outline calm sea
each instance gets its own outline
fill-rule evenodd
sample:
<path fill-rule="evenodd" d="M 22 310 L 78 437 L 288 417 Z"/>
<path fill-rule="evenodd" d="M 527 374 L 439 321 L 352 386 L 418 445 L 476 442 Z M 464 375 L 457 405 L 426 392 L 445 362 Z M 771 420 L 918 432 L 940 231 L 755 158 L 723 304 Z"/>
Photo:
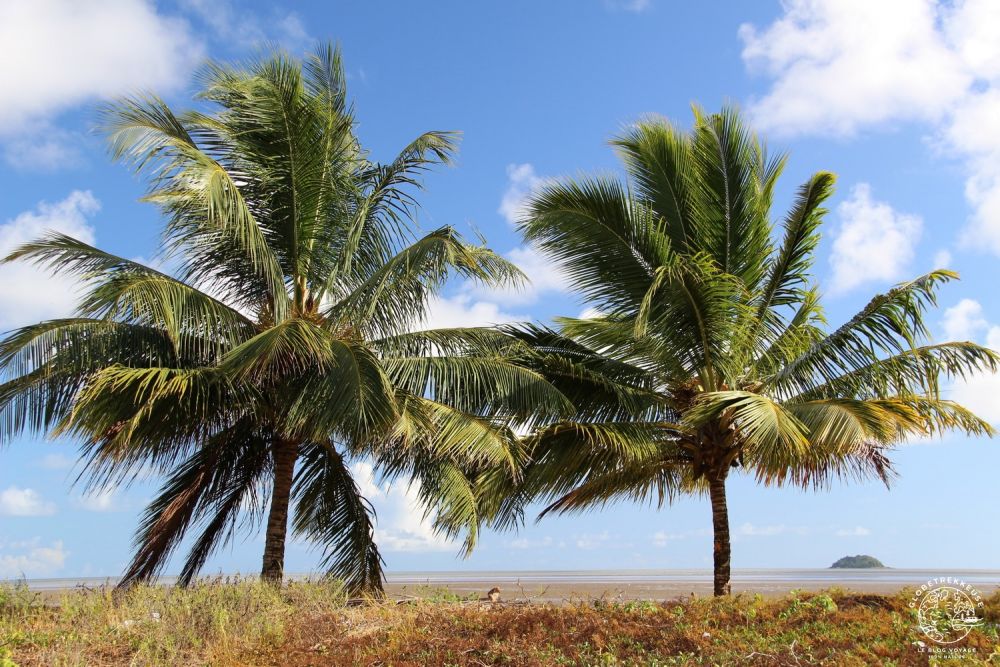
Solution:
<path fill-rule="evenodd" d="M 401 585 L 439 585 L 487 582 L 498 584 L 628 584 L 711 583 L 712 571 L 704 569 L 685 569 L 655 570 L 644 570 L 485 571 L 464 571 L 392 572 L 387 575 L 387 583 Z M 780 585 L 811 584 L 815 585 L 880 584 L 903 587 L 911 585 L 918 586 L 932 579 L 947 577 L 960 579 L 971 585 L 1000 586 L 1000 570 L 938 569 L 886 569 L 733 569 L 732 581 L 734 585 L 748 585 L 757 584 Z M 67 589 L 81 586 L 94 587 L 116 583 L 117 578 L 82 577 L 72 578 L 28 579 L 29 588 L 37 590 Z M 172 584 L 175 577 L 160 577 L 159 583 Z M 299 574 L 290 578 L 307 578 L 311 575 Z"/>

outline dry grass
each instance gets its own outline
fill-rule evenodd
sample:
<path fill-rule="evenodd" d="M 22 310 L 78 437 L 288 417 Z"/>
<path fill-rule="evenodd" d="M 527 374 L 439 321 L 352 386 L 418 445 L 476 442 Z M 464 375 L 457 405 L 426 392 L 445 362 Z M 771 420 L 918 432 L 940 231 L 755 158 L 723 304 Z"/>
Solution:
<path fill-rule="evenodd" d="M 959 645 L 969 651 L 952 658 L 919 652 L 916 642 L 920 639 L 905 592 L 895 596 L 861 595 L 835 590 L 769 599 L 745 594 L 726 599 L 687 599 L 661 603 L 497 604 L 461 601 L 446 595 L 401 604 L 385 603 L 348 607 L 341 587 L 334 582 L 294 583 L 279 590 L 247 581 L 219 581 L 187 589 L 139 588 L 117 599 L 104 589 L 64 594 L 58 606 L 47 606 L 27 590 L 0 589 L 0 667 L 43 665 L 750 665 L 894 665 L 967 664 L 1000 665 L 1000 593 L 986 600 L 985 622 Z"/>

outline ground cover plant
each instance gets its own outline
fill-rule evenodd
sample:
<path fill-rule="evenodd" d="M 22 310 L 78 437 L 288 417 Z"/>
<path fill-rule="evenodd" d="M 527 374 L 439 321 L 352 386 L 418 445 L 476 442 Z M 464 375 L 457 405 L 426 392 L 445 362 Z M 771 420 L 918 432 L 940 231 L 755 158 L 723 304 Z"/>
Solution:
<path fill-rule="evenodd" d="M 425 598 L 348 605 L 344 587 L 337 581 L 292 582 L 281 588 L 252 581 L 217 581 L 182 588 L 137 586 L 117 594 L 110 589 L 72 591 L 47 601 L 26 589 L 3 588 L 0 594 L 0 662 L 4 667 L 46 665 L 648 665 L 1000 665 L 1000 593 L 985 599 L 984 621 L 958 646 L 969 651 L 951 659 L 920 651 L 929 644 L 918 632 L 907 592 L 886 596 L 841 591 L 797 592 L 770 598 L 746 593 L 720 598 L 687 596 L 669 601 L 568 600 L 560 604 L 506 602 L 497 605 L 427 590 Z"/>

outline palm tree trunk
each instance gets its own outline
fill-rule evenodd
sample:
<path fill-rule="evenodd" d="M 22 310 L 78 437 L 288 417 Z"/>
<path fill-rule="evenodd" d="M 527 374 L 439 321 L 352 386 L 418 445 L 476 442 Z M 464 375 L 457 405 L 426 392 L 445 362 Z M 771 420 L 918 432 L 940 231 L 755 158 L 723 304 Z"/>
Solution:
<path fill-rule="evenodd" d="M 283 576 L 284 559 L 290 495 L 293 479 L 295 461 L 297 457 L 298 449 L 297 443 L 281 440 L 275 443 L 274 454 L 274 476 L 271 502 L 265 537 L 265 545 L 261 575 L 262 580 L 279 584 Z"/>
<path fill-rule="evenodd" d="M 709 479 L 709 487 L 712 510 L 714 541 L 714 595 L 718 596 L 729 595 L 731 591 L 730 575 L 731 563 L 731 553 L 729 523 L 725 483 L 727 470 L 711 475 Z"/>

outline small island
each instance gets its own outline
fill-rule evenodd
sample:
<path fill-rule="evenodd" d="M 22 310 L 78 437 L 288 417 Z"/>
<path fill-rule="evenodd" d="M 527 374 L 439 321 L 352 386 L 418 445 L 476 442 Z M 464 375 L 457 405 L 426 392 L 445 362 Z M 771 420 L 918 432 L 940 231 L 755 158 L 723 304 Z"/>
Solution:
<path fill-rule="evenodd" d="M 854 556 L 846 556 L 833 563 L 830 567 L 833 568 L 885 568 L 886 566 L 877 559 L 868 555 L 856 555 Z"/>

